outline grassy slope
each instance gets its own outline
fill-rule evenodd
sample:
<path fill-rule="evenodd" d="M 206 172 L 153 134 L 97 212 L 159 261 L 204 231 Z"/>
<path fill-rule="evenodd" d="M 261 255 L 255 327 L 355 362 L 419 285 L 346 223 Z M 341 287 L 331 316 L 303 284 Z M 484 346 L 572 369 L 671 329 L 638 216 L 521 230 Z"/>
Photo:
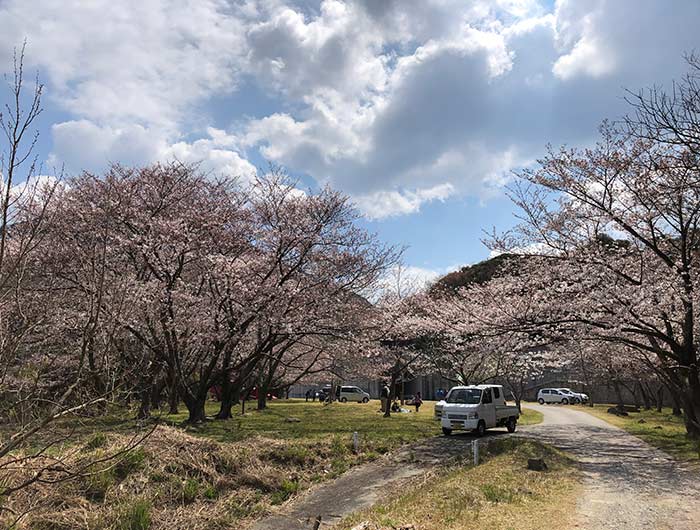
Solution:
<path fill-rule="evenodd" d="M 569 528 L 578 489 L 578 475 L 574 462 L 555 449 L 534 442 L 509 438 L 491 442 L 485 463 L 477 467 L 471 466 L 438 470 L 402 490 L 408 492 L 364 511 L 356 513 L 337 526 L 337 530 L 350 528 L 365 521 L 370 529 L 397 528 L 410 525 L 422 530 L 445 530 L 478 529 L 501 530 L 512 529 L 523 530 L 547 528 Z M 527 458 L 543 457 L 550 469 L 544 473 L 526 470 Z"/>
<path fill-rule="evenodd" d="M 685 428 L 682 417 L 673 416 L 670 408 L 664 408 L 661 413 L 651 410 L 642 410 L 638 413 L 631 413 L 626 417 L 615 416 L 606 412 L 612 405 L 598 404 L 593 407 L 583 406 L 577 406 L 582 410 L 621 428 L 634 435 L 680 459 L 697 461 L 700 457 L 700 449 L 697 441 L 687 438 Z M 640 423 L 643 418 L 644 422 Z"/>

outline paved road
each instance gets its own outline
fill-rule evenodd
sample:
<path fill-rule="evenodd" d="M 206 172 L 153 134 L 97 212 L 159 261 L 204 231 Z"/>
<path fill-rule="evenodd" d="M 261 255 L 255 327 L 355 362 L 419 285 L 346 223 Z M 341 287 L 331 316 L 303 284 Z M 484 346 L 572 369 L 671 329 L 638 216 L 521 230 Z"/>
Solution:
<path fill-rule="evenodd" d="M 544 423 L 522 428 L 521 434 L 531 436 L 569 452 L 580 461 L 584 477 L 584 489 L 577 506 L 578 524 L 575 528 L 597 530 L 603 529 L 658 530 L 696 530 L 700 528 L 700 474 L 677 463 L 668 455 L 620 429 L 582 411 L 559 405 L 527 405 L 544 414 Z"/>
<path fill-rule="evenodd" d="M 575 456 L 580 461 L 584 477 L 583 492 L 578 501 L 576 530 L 700 530 L 700 475 L 679 465 L 666 454 L 619 429 L 582 411 L 559 405 L 540 406 L 528 404 L 527 407 L 544 413 L 544 423 L 537 425 L 518 428 L 518 435 L 532 437 L 560 448 Z M 320 515 L 322 519 L 321 528 L 326 528 L 352 512 L 370 506 L 380 500 L 380 495 L 392 481 L 405 486 L 406 480 L 447 459 L 469 458 L 472 435 L 460 434 L 449 437 L 437 436 L 405 449 L 391 457 L 355 468 L 331 483 L 318 485 L 288 505 L 279 513 L 256 523 L 250 530 L 307 530 L 313 528 L 314 519 Z M 488 436 L 506 436 L 504 429 L 489 431 Z"/>

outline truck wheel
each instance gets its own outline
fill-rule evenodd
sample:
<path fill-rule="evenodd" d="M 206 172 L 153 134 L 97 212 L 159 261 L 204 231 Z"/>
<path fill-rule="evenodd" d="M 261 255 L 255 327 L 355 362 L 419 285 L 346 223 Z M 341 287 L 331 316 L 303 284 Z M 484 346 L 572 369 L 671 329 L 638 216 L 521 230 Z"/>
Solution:
<path fill-rule="evenodd" d="M 569 400 L 567 398 L 563 398 L 561 402 L 562 404 L 567 405 L 569 404 Z"/>
<path fill-rule="evenodd" d="M 340 397 L 340 402 L 345 403 L 347 402 L 347 398 L 346 397 L 342 397 L 341 399 Z"/>
<path fill-rule="evenodd" d="M 445 436 L 450 436 L 452 433 L 452 429 L 444 427 L 442 427 L 442 431 Z"/>
<path fill-rule="evenodd" d="M 538 402 L 540 405 L 544 405 L 545 402 L 543 398 L 539 398 L 538 401 Z"/>
<path fill-rule="evenodd" d="M 364 404 L 368 403 L 369 399 L 370 398 L 365 397 L 362 399 L 362 403 L 366 403 Z"/>
<path fill-rule="evenodd" d="M 515 417 L 510 417 L 507 422 L 506 424 L 507 430 L 510 434 L 511 433 L 515 432 L 517 424 L 517 421 Z"/>
<path fill-rule="evenodd" d="M 480 420 L 475 431 L 476 435 L 480 437 L 484 436 L 486 430 L 486 426 L 484 420 Z"/>

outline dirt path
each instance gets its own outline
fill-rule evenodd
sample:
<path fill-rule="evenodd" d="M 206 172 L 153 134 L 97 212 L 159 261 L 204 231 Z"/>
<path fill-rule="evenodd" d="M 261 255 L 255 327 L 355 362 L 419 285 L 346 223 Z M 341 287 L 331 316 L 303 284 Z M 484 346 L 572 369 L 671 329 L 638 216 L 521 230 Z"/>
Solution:
<path fill-rule="evenodd" d="M 313 528 L 316 517 L 321 516 L 321 528 L 327 528 L 338 522 L 341 518 L 358 510 L 371 506 L 380 500 L 382 492 L 397 490 L 393 487 L 385 487 L 395 482 L 397 487 L 405 487 L 407 480 L 423 473 L 437 464 L 471 457 L 471 436 L 453 436 L 448 438 L 440 436 L 427 440 L 371 463 L 359 466 L 344 474 L 333 482 L 315 486 L 288 505 L 279 513 L 268 517 L 254 524 L 249 530 L 309 530 Z M 503 435 L 506 431 L 500 432 L 494 431 L 491 436 Z M 436 430 L 440 427 L 436 421 Z"/>
<path fill-rule="evenodd" d="M 544 413 L 544 421 L 541 425 L 523 427 L 518 430 L 520 436 L 532 437 L 560 448 L 575 456 L 580 461 L 584 477 L 584 488 L 577 505 L 578 521 L 574 529 L 591 530 L 697 530 L 700 526 L 700 473 L 685 468 L 666 454 L 618 428 L 579 410 L 557 405 L 542 406 L 529 404 L 528 407 Z M 381 500 L 380 496 L 386 485 L 394 482 L 405 487 L 407 480 L 438 464 L 470 457 L 471 435 L 461 434 L 449 437 L 436 436 L 375 462 L 357 467 L 330 483 L 316 486 L 275 514 L 253 525 L 249 530 L 311 530 L 317 516 L 321 516 L 321 528 L 327 528 L 352 512 L 368 507 Z M 487 437 L 507 435 L 504 429 L 489 431 Z"/>
<path fill-rule="evenodd" d="M 577 528 L 594 530 L 605 529 L 656 530 L 694 530 L 700 528 L 700 476 L 697 471 L 688 469 L 673 460 L 670 456 L 622 430 L 584 412 L 563 406 L 551 405 L 545 406 L 527 406 L 544 413 L 544 423 L 524 428 L 520 432 L 567 451 L 579 460 L 584 474 L 584 490 L 578 502 L 577 510 L 579 515 Z"/>

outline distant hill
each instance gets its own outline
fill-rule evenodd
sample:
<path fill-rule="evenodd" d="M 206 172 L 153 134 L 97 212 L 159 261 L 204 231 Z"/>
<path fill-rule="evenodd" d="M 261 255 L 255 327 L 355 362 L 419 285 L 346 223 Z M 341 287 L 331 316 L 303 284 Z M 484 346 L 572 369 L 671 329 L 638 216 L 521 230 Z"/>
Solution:
<path fill-rule="evenodd" d="M 482 284 L 499 275 L 500 272 L 508 261 L 515 259 L 521 259 L 521 257 L 513 254 L 501 254 L 493 258 L 480 262 L 476 264 L 463 267 L 456 271 L 451 272 L 440 278 L 432 285 L 430 290 L 431 294 L 437 295 L 456 291 L 460 288 L 475 285 Z"/>

